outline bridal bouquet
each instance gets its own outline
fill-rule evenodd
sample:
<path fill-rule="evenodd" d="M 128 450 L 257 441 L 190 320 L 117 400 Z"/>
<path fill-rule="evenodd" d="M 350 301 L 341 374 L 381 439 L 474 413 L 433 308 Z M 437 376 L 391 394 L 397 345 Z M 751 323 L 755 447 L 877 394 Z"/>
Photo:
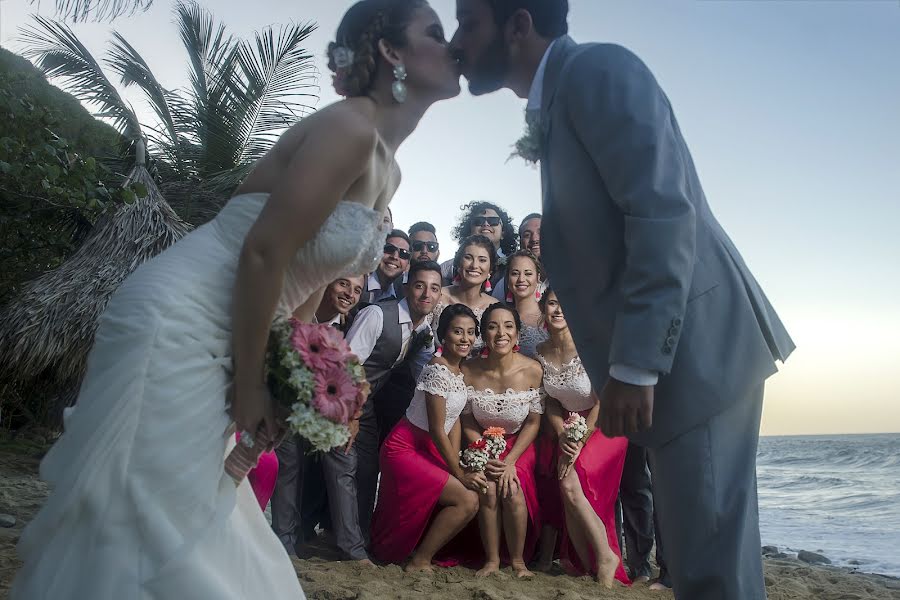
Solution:
<path fill-rule="evenodd" d="M 369 393 L 369 385 L 363 368 L 340 333 L 329 325 L 304 323 L 294 318 L 280 318 L 275 320 L 270 331 L 266 361 L 267 383 L 277 407 L 277 413 L 285 419 L 289 433 L 296 433 L 308 440 L 316 451 L 326 451 L 346 444 L 350 438 L 349 424 L 361 409 Z M 238 483 L 255 465 L 264 445 L 255 443 L 252 437 L 242 433 L 241 443 L 230 453 L 225 462 L 225 470 Z"/>

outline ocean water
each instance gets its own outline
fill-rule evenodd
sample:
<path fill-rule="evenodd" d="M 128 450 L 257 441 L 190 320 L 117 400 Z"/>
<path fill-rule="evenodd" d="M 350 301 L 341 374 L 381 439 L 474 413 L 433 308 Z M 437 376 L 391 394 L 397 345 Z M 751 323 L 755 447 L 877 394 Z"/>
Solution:
<path fill-rule="evenodd" d="M 900 576 L 900 434 L 796 436 L 760 437 L 757 466 L 760 509 L 760 526 L 763 545 L 777 545 L 782 552 L 796 552 L 803 549 L 822 553 L 838 565 L 857 568 L 861 571 Z"/>

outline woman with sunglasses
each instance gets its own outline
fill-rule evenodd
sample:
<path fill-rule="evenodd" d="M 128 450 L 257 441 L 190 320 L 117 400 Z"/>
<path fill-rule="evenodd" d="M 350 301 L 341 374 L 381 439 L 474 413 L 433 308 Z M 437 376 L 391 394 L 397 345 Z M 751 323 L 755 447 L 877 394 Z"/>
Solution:
<path fill-rule="evenodd" d="M 442 310 L 446 307 L 455 304 L 462 304 L 470 308 L 479 320 L 487 307 L 499 301 L 489 294 L 489 280 L 496 267 L 497 257 L 490 239 L 480 235 L 473 235 L 463 241 L 453 259 L 454 275 L 451 285 L 443 287 L 441 299 L 432 314 L 432 323 L 439 323 Z M 472 349 L 472 355 L 478 354 L 483 345 L 481 338 L 477 337 Z"/>

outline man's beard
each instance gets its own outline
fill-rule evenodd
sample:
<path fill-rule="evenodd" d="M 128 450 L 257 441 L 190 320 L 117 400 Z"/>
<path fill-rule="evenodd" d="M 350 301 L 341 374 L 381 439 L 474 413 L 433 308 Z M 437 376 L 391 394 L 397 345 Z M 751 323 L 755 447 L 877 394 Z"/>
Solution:
<path fill-rule="evenodd" d="M 502 35 L 498 32 L 494 39 L 475 64 L 473 64 L 468 77 L 468 86 L 470 93 L 476 96 L 494 92 L 501 88 L 506 78 L 509 68 L 509 55 Z"/>

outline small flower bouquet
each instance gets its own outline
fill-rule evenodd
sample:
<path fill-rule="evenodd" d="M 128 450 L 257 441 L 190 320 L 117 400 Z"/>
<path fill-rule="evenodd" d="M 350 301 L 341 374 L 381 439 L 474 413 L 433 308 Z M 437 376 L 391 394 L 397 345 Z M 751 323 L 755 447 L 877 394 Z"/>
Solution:
<path fill-rule="evenodd" d="M 486 441 L 486 447 L 491 459 L 497 460 L 505 451 L 507 447 L 507 443 L 505 437 L 505 430 L 501 427 L 488 427 L 483 433 L 482 439 Z"/>
<path fill-rule="evenodd" d="M 568 417 L 564 422 L 563 427 L 567 439 L 574 443 L 582 443 L 586 441 L 588 429 L 586 419 L 578 413 L 571 412 Z"/>
<path fill-rule="evenodd" d="M 473 472 L 483 472 L 487 464 L 491 457 L 487 447 L 487 441 L 482 437 L 469 444 L 467 448 L 460 452 L 460 466 Z"/>
<path fill-rule="evenodd" d="M 308 440 L 316 451 L 326 451 L 346 444 L 350 438 L 350 422 L 361 409 L 369 393 L 369 385 L 363 368 L 340 333 L 329 325 L 304 323 L 294 318 L 280 318 L 275 320 L 270 331 L 266 361 L 267 382 L 274 401 L 285 419 L 289 433 L 296 433 Z M 226 457 L 225 470 L 236 482 L 240 482 L 253 467 L 264 448 L 242 432 L 241 443 Z"/>

